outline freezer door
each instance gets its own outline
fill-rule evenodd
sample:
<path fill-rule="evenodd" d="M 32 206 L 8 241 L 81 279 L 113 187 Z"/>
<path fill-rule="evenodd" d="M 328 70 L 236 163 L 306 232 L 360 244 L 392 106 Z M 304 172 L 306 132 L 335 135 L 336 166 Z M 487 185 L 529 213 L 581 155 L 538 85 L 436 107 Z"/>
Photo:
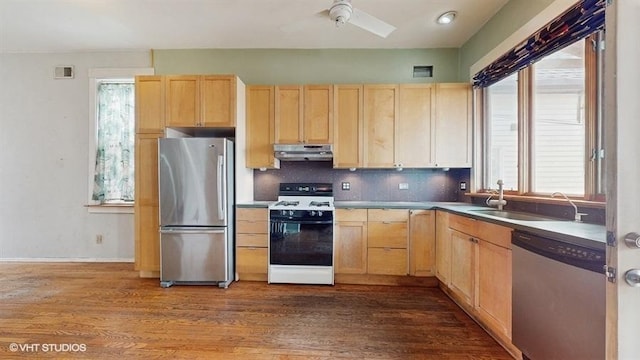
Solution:
<path fill-rule="evenodd" d="M 228 169 L 233 168 L 232 164 L 227 164 L 228 159 L 227 140 L 222 138 L 167 138 L 159 140 L 159 180 L 160 226 L 226 226 L 229 220 L 226 212 L 228 197 L 227 193 L 228 183 L 227 173 Z"/>
<path fill-rule="evenodd" d="M 223 282 L 231 280 L 230 265 L 232 259 L 227 238 L 228 233 L 226 228 L 219 229 L 196 229 L 192 230 L 174 229 L 161 230 L 160 234 L 161 252 L 161 282 Z"/>

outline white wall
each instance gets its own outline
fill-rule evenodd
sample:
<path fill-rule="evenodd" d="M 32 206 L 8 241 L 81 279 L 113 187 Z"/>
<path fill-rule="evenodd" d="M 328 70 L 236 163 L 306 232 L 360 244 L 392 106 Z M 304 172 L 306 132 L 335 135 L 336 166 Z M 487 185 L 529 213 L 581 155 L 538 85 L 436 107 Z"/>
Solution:
<path fill-rule="evenodd" d="M 89 123 L 88 69 L 96 68 L 151 67 L 150 51 L 131 52 L 0 54 L 0 192 L 0 259 L 65 259 L 132 260 L 134 256 L 134 239 L 133 214 L 90 214 L 85 206 L 87 202 L 88 150 Z M 75 65 L 75 78 L 60 80 L 53 79 L 53 68 L 58 65 Z M 99 246 L 95 241 L 96 234 L 103 234 L 103 243 Z"/>

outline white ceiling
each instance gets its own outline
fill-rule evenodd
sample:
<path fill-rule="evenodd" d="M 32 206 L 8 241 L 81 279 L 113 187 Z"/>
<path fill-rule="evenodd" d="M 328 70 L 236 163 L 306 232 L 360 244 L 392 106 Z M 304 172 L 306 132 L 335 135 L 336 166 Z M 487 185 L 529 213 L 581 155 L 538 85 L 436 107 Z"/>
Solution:
<path fill-rule="evenodd" d="M 459 47 L 484 25 L 509 0 L 352 0 L 353 6 L 398 27 L 386 40 L 350 24 L 337 28 L 329 19 L 316 15 L 330 6 L 333 0 L 0 0 L 0 52 L 52 52 L 139 49 L 234 48 L 420 48 Z M 436 24 L 435 20 L 442 12 L 453 10 L 459 12 L 455 22 L 446 26 Z"/>

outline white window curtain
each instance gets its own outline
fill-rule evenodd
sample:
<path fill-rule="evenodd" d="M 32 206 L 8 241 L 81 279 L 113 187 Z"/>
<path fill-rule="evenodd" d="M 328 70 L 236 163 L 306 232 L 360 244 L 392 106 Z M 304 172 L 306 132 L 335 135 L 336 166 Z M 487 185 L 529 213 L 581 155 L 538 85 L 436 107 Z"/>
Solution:
<path fill-rule="evenodd" d="M 134 201 L 134 160 L 135 124 L 134 83 L 110 82 L 100 82 L 97 89 L 97 145 L 94 182 L 92 199 L 101 203 L 130 202 Z"/>

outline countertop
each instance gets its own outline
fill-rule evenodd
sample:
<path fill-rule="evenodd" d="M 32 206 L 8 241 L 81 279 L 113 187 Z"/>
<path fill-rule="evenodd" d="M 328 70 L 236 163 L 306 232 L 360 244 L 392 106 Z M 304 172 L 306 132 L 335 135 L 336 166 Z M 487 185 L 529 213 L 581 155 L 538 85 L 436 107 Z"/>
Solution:
<path fill-rule="evenodd" d="M 606 231 L 605 226 L 578 222 L 562 219 L 537 221 L 508 219 L 479 212 L 476 210 L 489 209 L 485 207 L 473 205 L 467 203 L 451 202 L 396 202 L 374 201 L 334 201 L 335 208 L 367 208 L 410 209 L 437 209 L 460 215 L 509 227 L 518 230 L 578 245 L 604 250 L 606 245 Z M 238 204 L 238 208 L 266 208 L 274 201 L 255 201 Z"/>

